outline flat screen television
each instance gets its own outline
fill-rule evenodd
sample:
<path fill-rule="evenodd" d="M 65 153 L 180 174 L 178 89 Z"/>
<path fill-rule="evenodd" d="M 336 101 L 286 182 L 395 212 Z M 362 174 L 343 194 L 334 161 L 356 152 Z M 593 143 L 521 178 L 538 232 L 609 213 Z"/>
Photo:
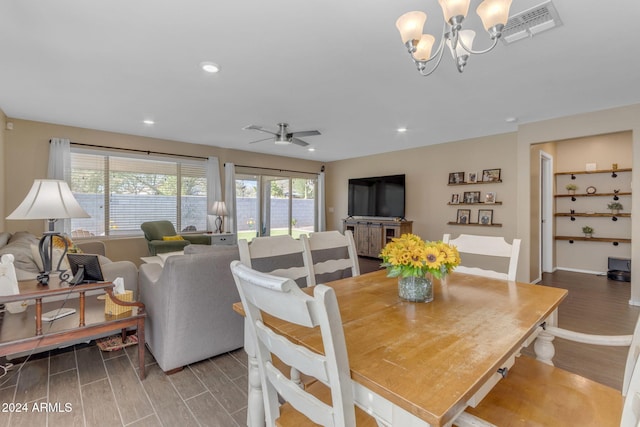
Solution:
<path fill-rule="evenodd" d="M 392 217 L 404 218 L 405 214 L 405 174 L 397 175 L 349 179 L 348 200 L 348 216 Z"/>

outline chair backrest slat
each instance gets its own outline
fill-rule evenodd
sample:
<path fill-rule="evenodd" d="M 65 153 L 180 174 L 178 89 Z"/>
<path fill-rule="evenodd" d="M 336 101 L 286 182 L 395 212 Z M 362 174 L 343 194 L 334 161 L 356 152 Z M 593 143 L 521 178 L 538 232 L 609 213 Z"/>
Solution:
<path fill-rule="evenodd" d="M 360 275 L 359 263 L 352 232 L 348 230 L 343 234 L 337 231 L 316 232 L 309 235 L 301 235 L 300 240 L 302 241 L 307 259 L 307 263 L 310 267 L 310 280 L 313 284 L 320 283 L 324 283 L 342 278 L 351 277 Z"/>
<path fill-rule="evenodd" d="M 310 267 L 307 262 L 304 252 L 304 247 L 301 241 L 294 239 L 288 235 L 282 235 L 278 236 L 270 236 L 256 237 L 250 242 L 244 239 L 239 240 L 238 245 L 240 260 L 243 264 L 253 269 L 258 271 L 292 279 L 301 287 L 311 286 L 310 279 Z"/>
<path fill-rule="evenodd" d="M 517 266 L 521 241 L 520 239 L 514 239 L 512 244 L 507 243 L 503 237 L 461 234 L 456 239 L 451 239 L 450 233 L 443 236 L 443 242 L 451 244 L 457 247 L 458 251 L 462 254 L 470 254 L 505 258 L 509 259 L 508 271 L 505 273 L 478 267 L 461 266 L 456 267 L 456 271 L 493 278 L 515 281 L 517 272 Z"/>

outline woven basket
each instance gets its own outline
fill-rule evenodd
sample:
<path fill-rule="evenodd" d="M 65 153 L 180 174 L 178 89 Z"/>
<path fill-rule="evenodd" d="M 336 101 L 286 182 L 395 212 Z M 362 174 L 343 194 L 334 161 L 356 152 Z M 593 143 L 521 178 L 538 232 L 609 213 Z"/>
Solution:
<path fill-rule="evenodd" d="M 105 314 L 110 315 L 118 315 L 132 311 L 132 306 L 124 306 L 116 304 L 107 293 L 105 300 Z M 119 294 L 115 296 L 120 300 L 127 302 L 133 302 L 133 291 L 127 289 L 124 294 Z"/>

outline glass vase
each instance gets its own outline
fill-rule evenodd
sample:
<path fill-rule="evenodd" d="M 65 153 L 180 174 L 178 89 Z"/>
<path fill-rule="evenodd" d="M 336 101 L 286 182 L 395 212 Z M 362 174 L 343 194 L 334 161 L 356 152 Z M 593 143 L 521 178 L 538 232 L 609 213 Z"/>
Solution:
<path fill-rule="evenodd" d="M 410 276 L 406 277 L 398 277 L 398 290 L 400 298 L 407 301 L 414 302 L 431 302 L 433 299 L 433 286 L 431 278 L 428 276 Z"/>

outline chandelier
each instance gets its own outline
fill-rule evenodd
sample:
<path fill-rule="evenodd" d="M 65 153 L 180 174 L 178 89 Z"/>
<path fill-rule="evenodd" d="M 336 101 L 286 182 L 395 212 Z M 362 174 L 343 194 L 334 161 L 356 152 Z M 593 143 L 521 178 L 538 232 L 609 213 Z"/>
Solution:
<path fill-rule="evenodd" d="M 482 21 L 484 27 L 493 43 L 487 49 L 476 51 L 471 48 L 475 37 L 475 31 L 462 28 L 462 24 L 468 13 L 470 0 L 438 0 L 443 11 L 444 19 L 444 25 L 440 43 L 435 53 L 432 56 L 432 49 L 435 42 L 435 37 L 429 34 L 422 34 L 423 28 L 427 18 L 427 14 L 421 11 L 414 11 L 404 14 L 396 21 L 396 25 L 401 35 L 402 40 L 421 75 L 426 76 L 432 74 L 439 65 L 444 51 L 445 42 L 449 48 L 456 64 L 458 71 L 462 73 L 470 55 L 487 53 L 495 47 L 502 34 L 503 29 L 508 19 L 509 11 L 512 0 L 484 0 L 476 10 Z M 432 67 L 427 71 L 427 63 L 435 61 Z"/>

